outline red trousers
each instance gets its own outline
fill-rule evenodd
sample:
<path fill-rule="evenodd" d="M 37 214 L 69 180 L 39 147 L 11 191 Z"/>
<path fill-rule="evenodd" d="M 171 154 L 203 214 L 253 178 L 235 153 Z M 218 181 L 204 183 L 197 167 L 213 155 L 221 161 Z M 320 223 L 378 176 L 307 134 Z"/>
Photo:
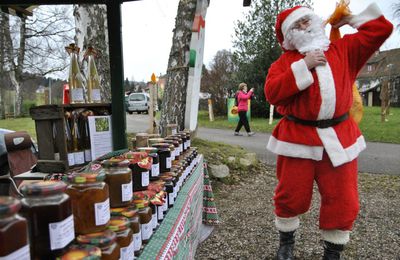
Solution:
<path fill-rule="evenodd" d="M 275 191 L 274 202 L 276 216 L 283 218 L 295 217 L 308 211 L 310 206 L 312 197 L 314 180 L 316 181 L 321 198 L 321 202 L 319 222 L 320 229 L 327 230 L 337 229 L 340 230 L 351 230 L 359 210 L 357 179 L 357 159 L 343 165 L 337 167 L 333 167 L 326 153 L 324 152 L 323 159 L 319 161 L 281 156 L 278 156 L 277 167 L 277 177 L 279 181 Z"/>

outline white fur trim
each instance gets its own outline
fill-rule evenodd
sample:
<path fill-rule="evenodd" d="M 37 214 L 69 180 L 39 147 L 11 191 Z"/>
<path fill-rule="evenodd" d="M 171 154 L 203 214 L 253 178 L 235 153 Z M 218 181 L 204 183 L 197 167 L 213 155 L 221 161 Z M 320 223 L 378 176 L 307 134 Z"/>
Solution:
<path fill-rule="evenodd" d="M 320 93 L 322 101 L 318 117 L 318 120 L 329 119 L 333 118 L 335 111 L 336 97 L 336 93 L 334 81 L 332 71 L 328 63 L 324 64 L 326 65 L 322 65 L 315 67 L 318 78 Z"/>
<path fill-rule="evenodd" d="M 294 231 L 299 227 L 300 221 L 298 217 L 296 216 L 297 217 L 284 218 L 276 216 L 275 218 L 275 222 L 276 228 L 280 231 L 285 232 L 289 232 Z"/>
<path fill-rule="evenodd" d="M 322 239 L 331 243 L 336 244 L 344 245 L 348 243 L 350 238 L 350 231 L 334 230 L 321 230 Z"/>
<path fill-rule="evenodd" d="M 316 14 L 310 9 L 305 7 L 300 7 L 289 14 L 283 22 L 282 25 L 281 30 L 284 37 L 285 37 L 287 33 L 293 24 L 294 23 L 301 18 L 307 15 L 312 15 Z"/>
<path fill-rule="evenodd" d="M 358 156 L 362 151 L 366 149 L 366 144 L 365 140 L 363 136 L 360 136 L 353 145 L 350 146 L 345 149 L 348 159 L 349 162 L 353 160 L 358 157 Z"/>
<path fill-rule="evenodd" d="M 382 15 L 384 14 L 382 12 L 376 3 L 372 3 L 362 12 L 357 15 L 353 16 L 351 20 L 349 21 L 349 25 L 353 27 L 354 28 L 358 28 L 363 24 L 372 20 L 376 19 Z"/>
<path fill-rule="evenodd" d="M 311 146 L 299 144 L 292 143 L 278 140 L 273 136 L 271 136 L 267 145 L 267 149 L 277 154 L 292 157 L 307 159 L 312 159 L 318 161 L 322 160 L 323 150 L 323 146 Z"/>
<path fill-rule="evenodd" d="M 303 58 L 301 60 L 294 62 L 291 64 L 291 68 L 295 78 L 296 84 L 299 90 L 301 91 L 305 89 L 311 85 L 314 81 L 312 74 L 308 68 Z"/>
<path fill-rule="evenodd" d="M 348 158 L 343 147 L 340 142 L 335 131 L 332 127 L 328 127 L 330 128 L 316 128 L 318 134 L 330 159 L 334 167 L 338 166 L 347 162 L 348 162 Z"/>

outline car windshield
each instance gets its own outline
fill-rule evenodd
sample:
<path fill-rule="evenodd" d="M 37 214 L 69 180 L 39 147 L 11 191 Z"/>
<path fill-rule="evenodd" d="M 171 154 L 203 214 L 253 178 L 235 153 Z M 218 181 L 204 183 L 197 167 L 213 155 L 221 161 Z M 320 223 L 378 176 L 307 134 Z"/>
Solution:
<path fill-rule="evenodd" d="M 144 101 L 145 99 L 144 95 L 142 94 L 131 94 L 130 97 L 130 101 Z"/>

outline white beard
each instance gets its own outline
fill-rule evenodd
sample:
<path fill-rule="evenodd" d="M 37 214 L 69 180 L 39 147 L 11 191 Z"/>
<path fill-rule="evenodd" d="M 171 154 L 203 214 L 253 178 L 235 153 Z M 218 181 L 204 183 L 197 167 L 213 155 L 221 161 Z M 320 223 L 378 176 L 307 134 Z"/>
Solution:
<path fill-rule="evenodd" d="M 292 50 L 297 49 L 300 53 L 304 54 L 310 51 L 318 50 L 322 50 L 324 51 L 328 50 L 330 42 L 324 31 L 322 19 L 315 15 L 311 17 L 311 23 L 309 27 L 305 30 L 291 29 L 287 34 L 283 43 L 283 47 L 288 50 Z"/>

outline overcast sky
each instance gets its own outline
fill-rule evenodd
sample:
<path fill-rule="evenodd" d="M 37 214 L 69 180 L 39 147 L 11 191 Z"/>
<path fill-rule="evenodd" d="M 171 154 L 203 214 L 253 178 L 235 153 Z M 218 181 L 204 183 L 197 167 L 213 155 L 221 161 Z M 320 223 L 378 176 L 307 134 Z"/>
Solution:
<path fill-rule="evenodd" d="M 126 2 L 122 6 L 122 25 L 124 64 L 124 75 L 131 80 L 140 81 L 150 81 L 151 74 L 154 72 L 157 76 L 165 73 L 167 67 L 168 59 L 172 42 L 172 37 L 179 0 L 147 0 L 143 1 Z M 204 64 L 208 65 L 218 50 L 226 49 L 233 51 L 232 40 L 234 33 L 234 24 L 237 20 L 242 19 L 249 8 L 242 6 L 243 0 L 210 0 L 210 5 L 207 11 L 206 17 L 204 57 Z M 360 13 L 369 3 L 376 2 L 382 10 L 387 18 L 395 24 L 399 22 L 394 20 L 393 9 L 393 5 L 396 0 L 375 1 L 369 0 L 351 0 L 350 9 L 355 14 Z M 335 6 L 335 0 L 315 0 L 314 9 L 318 15 L 325 19 L 331 14 Z M 400 39 L 399 32 L 397 29 L 383 47 L 385 49 L 400 48 Z M 350 28 L 343 28 L 343 32 L 350 33 L 354 31 Z"/>

